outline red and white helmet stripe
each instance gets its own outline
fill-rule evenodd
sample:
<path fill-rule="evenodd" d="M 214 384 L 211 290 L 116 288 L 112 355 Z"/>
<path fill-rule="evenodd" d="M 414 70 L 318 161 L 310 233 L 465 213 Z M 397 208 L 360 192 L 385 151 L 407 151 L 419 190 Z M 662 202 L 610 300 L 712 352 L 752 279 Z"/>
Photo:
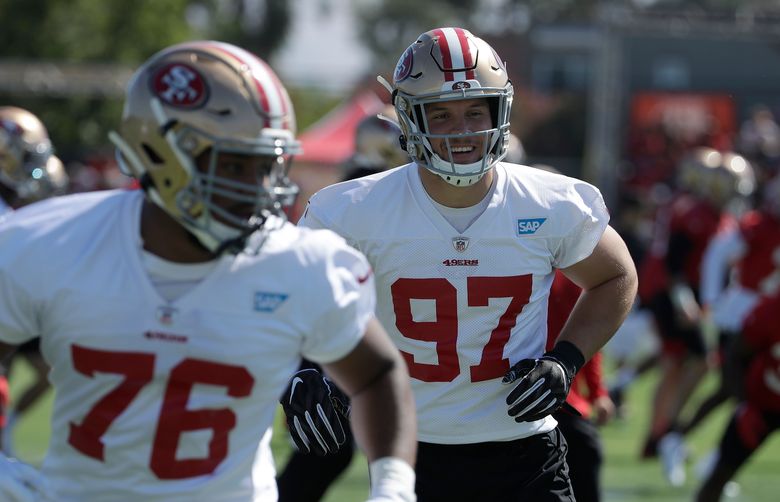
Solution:
<path fill-rule="evenodd" d="M 442 56 L 442 63 L 444 67 L 446 81 L 475 80 L 474 59 L 465 31 L 461 28 L 442 28 L 434 30 L 434 33 L 439 36 L 438 42 Z"/>
<path fill-rule="evenodd" d="M 208 46 L 216 48 L 232 57 L 249 68 L 256 88 L 262 109 L 266 112 L 267 116 L 265 127 L 284 129 L 290 128 L 289 101 L 287 94 L 277 76 L 266 63 L 253 54 L 239 47 L 219 42 L 208 42 Z"/>

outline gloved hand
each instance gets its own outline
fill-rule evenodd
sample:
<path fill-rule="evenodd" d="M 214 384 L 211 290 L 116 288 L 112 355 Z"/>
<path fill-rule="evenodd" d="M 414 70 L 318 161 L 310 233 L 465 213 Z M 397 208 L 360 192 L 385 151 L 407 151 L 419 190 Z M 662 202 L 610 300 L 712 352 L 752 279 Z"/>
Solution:
<path fill-rule="evenodd" d="M 541 419 L 548 415 L 553 413 L 565 403 L 573 379 L 576 373 L 585 362 L 584 357 L 577 347 L 569 342 L 564 341 L 558 343 L 553 349 L 537 359 L 523 359 L 510 368 L 502 380 L 503 384 L 511 384 L 518 381 L 507 397 L 506 402 L 509 407 L 508 414 L 514 417 L 516 422 L 533 421 Z"/>
<path fill-rule="evenodd" d="M 303 369 L 294 374 L 280 401 L 283 408 L 291 437 L 300 451 L 306 453 L 312 452 L 321 456 L 336 452 L 345 443 L 350 411 L 349 398 L 335 384 L 315 369 Z"/>
<path fill-rule="evenodd" d="M 10 502 L 53 502 L 57 500 L 43 475 L 34 467 L 4 455 L 0 453 L 0 500 Z"/>

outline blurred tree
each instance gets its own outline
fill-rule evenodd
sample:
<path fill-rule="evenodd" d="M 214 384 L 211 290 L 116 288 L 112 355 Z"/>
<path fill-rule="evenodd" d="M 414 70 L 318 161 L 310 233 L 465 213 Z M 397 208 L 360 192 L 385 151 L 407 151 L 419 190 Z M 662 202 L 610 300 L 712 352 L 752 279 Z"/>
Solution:
<path fill-rule="evenodd" d="M 264 59 L 269 59 L 270 55 L 282 45 L 291 22 L 290 3 L 286 0 L 212 0 L 199 3 L 208 9 L 213 20 L 211 31 L 218 34 L 219 38 L 248 49 Z"/>
<path fill-rule="evenodd" d="M 425 2 L 425 7 L 421 8 L 420 0 L 377 0 L 370 2 L 358 2 L 353 0 L 360 26 L 359 31 L 361 37 L 376 57 L 377 65 L 381 68 L 392 68 L 403 51 L 420 33 L 439 26 L 461 25 L 475 10 L 481 0 L 430 0 Z"/>
<path fill-rule="evenodd" d="M 131 2 L 120 0 L 0 0 L 0 61 L 68 63 L 123 64 L 133 68 L 163 47 L 190 39 L 205 38 L 218 39 L 240 45 L 267 59 L 282 43 L 290 21 L 289 9 L 286 0 L 138 0 Z M 66 160 L 81 158 L 89 152 L 110 149 L 106 131 L 116 127 L 121 111 L 121 100 L 97 96 L 49 97 L 25 93 L 17 95 L 0 95 L 0 103 L 24 107 L 37 114 L 47 126 L 58 153 Z"/>
<path fill-rule="evenodd" d="M 425 8 L 421 8 L 420 0 L 352 0 L 360 25 L 359 32 L 363 40 L 376 57 L 380 69 L 395 63 L 403 51 L 420 33 L 439 26 L 461 26 L 469 29 L 479 36 L 498 35 L 508 32 L 525 32 L 534 24 L 558 22 L 584 23 L 594 20 L 600 10 L 609 6 L 619 5 L 639 11 L 684 14 L 712 14 L 730 16 L 750 14 L 759 16 L 763 13 L 780 11 L 777 0 L 631 0 L 627 2 L 616 2 L 608 0 L 430 0 L 425 2 Z"/>

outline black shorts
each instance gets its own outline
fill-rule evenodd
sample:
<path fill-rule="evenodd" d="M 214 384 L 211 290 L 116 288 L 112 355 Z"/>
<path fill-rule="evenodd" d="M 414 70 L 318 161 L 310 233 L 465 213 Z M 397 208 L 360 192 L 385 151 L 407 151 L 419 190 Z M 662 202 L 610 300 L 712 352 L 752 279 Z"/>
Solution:
<path fill-rule="evenodd" d="M 696 326 L 682 326 L 679 321 L 670 297 L 666 292 L 655 295 L 647 305 L 647 307 L 653 314 L 658 329 L 658 333 L 662 340 L 665 350 L 676 345 L 683 346 L 688 353 L 699 356 L 704 356 L 706 353 L 706 344 L 701 330 Z"/>
<path fill-rule="evenodd" d="M 567 443 L 557 428 L 550 432 L 512 441 L 454 445 L 419 442 L 416 469 L 416 490 L 418 502 L 472 502 L 479 501 L 502 502 L 575 502 L 566 462 Z"/>
<path fill-rule="evenodd" d="M 18 346 L 17 351 L 24 354 L 34 354 L 40 352 L 40 336 L 32 339 L 25 342 Z"/>
<path fill-rule="evenodd" d="M 593 422 L 583 417 L 574 415 L 565 411 L 559 411 L 554 414 L 554 418 L 558 421 L 558 426 L 565 438 L 569 447 L 567 455 L 567 463 L 569 467 L 571 481 L 577 502 L 597 502 L 601 500 L 600 471 L 603 460 L 603 454 L 599 430 Z"/>

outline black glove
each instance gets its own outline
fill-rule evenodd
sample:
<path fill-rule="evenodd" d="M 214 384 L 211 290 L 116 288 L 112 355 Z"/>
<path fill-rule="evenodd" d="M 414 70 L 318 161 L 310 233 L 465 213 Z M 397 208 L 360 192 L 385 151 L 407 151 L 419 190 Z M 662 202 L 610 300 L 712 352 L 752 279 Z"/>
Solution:
<path fill-rule="evenodd" d="M 345 442 L 350 410 L 349 399 L 335 384 L 315 369 L 303 369 L 294 374 L 280 401 L 284 411 L 290 434 L 298 449 L 304 453 L 313 452 L 321 456 L 336 452 Z"/>
<path fill-rule="evenodd" d="M 553 349 L 537 359 L 523 359 L 513 366 L 503 378 L 502 383 L 509 384 L 519 380 L 517 384 L 507 397 L 506 402 L 509 407 L 508 414 L 514 417 L 516 422 L 531 421 L 539 420 L 556 411 L 565 403 L 574 377 L 585 361 L 584 357 L 577 347 L 569 342 L 564 341 L 558 343 Z"/>

